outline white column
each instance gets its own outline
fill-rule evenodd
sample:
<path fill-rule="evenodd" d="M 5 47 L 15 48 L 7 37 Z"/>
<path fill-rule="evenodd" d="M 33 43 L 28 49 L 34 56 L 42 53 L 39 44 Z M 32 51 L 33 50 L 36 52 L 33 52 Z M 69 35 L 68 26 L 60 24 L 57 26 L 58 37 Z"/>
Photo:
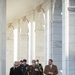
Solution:
<path fill-rule="evenodd" d="M 48 4 L 48 8 L 47 6 L 48 10 L 47 8 L 45 15 L 44 13 L 45 21 L 45 64 L 47 64 L 49 59 L 52 58 L 52 4 L 51 0 L 50 0 Z M 50 3 L 50 4 L 49 5 L 49 3 Z"/>
<path fill-rule="evenodd" d="M 34 22 L 29 22 L 28 27 L 29 32 L 28 35 L 29 36 L 28 41 L 28 61 L 30 65 L 31 63 L 31 62 L 34 58 L 35 60 L 35 22 L 33 21 Z"/>
<path fill-rule="evenodd" d="M 28 27 L 29 32 L 28 33 L 28 63 L 31 64 L 31 60 L 33 59 L 31 59 L 32 57 L 31 53 L 32 55 L 31 46 L 31 22 L 29 22 Z"/>
<path fill-rule="evenodd" d="M 69 9 L 69 75 L 75 75 L 75 36 L 74 38 L 75 34 L 75 0 L 69 0 L 70 2 L 69 3 L 70 5 L 68 9 Z"/>
<path fill-rule="evenodd" d="M 50 20 L 49 15 L 49 9 L 45 15 L 45 22 L 46 20 L 45 27 L 45 64 L 49 63 L 48 62 L 48 59 L 51 58 L 51 46 L 50 48 L 51 44 L 51 39 L 50 32 L 51 34 L 50 30 L 51 31 L 49 20 Z"/>
<path fill-rule="evenodd" d="M 17 23 L 16 21 L 14 25 L 16 26 L 13 31 L 14 35 L 14 61 L 18 61 L 20 56 L 19 56 L 20 44 L 20 21 L 18 19 Z"/>
<path fill-rule="evenodd" d="M 33 21 L 32 24 L 32 59 L 33 59 L 37 58 L 35 56 L 35 21 Z"/>
<path fill-rule="evenodd" d="M 18 29 L 16 27 L 14 30 L 14 61 L 17 61 L 18 59 Z"/>
<path fill-rule="evenodd" d="M 6 75 L 6 0 L 0 0 L 0 75 Z"/>
<path fill-rule="evenodd" d="M 69 0 L 62 0 L 62 75 L 69 75 L 69 14 L 68 10 Z"/>

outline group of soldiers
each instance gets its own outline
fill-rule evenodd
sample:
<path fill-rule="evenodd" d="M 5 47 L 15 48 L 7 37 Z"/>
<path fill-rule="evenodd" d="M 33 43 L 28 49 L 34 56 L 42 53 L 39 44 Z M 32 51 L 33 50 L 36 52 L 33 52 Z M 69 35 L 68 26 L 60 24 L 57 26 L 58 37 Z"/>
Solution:
<path fill-rule="evenodd" d="M 50 75 L 57 75 L 58 74 L 58 70 L 56 65 L 53 64 L 53 60 L 51 59 L 49 59 L 48 64 L 47 66 L 46 64 L 44 71 L 42 65 L 43 64 L 39 63 L 39 60 L 32 60 L 32 65 L 27 64 L 27 60 L 25 58 L 24 60 L 18 61 L 15 62 L 13 67 L 10 68 L 10 72 L 9 75 L 45 75 L 43 74 Z"/>

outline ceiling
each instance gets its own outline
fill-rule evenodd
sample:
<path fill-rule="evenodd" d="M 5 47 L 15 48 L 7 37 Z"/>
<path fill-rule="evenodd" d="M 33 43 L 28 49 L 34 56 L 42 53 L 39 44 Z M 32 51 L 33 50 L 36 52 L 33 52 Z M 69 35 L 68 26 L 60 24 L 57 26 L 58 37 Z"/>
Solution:
<path fill-rule="evenodd" d="M 34 9 L 39 5 L 42 3 L 43 3 L 44 0 L 7 0 L 7 21 L 10 21 L 14 19 L 15 18 L 21 17 L 22 16 L 27 14 L 25 13 L 27 13 L 33 9 Z"/>

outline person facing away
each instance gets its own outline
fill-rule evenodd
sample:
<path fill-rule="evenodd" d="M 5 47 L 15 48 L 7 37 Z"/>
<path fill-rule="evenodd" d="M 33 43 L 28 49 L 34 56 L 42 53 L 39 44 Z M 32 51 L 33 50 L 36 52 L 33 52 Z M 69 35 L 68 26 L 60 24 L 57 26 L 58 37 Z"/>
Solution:
<path fill-rule="evenodd" d="M 20 68 L 20 62 L 18 61 L 17 60 L 14 64 L 14 66 L 10 68 L 10 72 L 9 75 L 22 75 Z"/>
<path fill-rule="evenodd" d="M 40 71 L 38 65 L 36 64 L 36 60 L 32 60 L 32 65 L 29 66 L 29 71 L 28 69 L 29 75 L 40 75 Z"/>
<path fill-rule="evenodd" d="M 21 60 L 20 68 L 22 73 L 22 75 L 28 75 L 28 68 L 29 64 L 28 66 L 27 61 L 25 58 L 22 62 Z"/>
<path fill-rule="evenodd" d="M 36 62 L 38 66 L 40 71 L 40 75 L 43 75 L 43 68 L 41 63 L 39 63 L 39 60 L 36 60 Z"/>
<path fill-rule="evenodd" d="M 51 59 L 49 59 L 48 63 L 49 64 L 45 66 L 44 73 L 47 75 L 57 75 L 58 74 L 58 70 L 56 65 L 53 64 L 53 60 Z"/>

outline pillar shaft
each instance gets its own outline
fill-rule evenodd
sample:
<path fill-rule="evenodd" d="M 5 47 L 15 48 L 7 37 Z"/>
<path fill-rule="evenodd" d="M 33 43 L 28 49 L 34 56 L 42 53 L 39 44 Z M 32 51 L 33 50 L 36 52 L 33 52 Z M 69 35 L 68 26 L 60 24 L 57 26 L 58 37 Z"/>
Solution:
<path fill-rule="evenodd" d="M 50 0 L 48 3 L 45 15 L 45 64 L 49 63 L 48 62 L 48 59 L 52 58 L 52 20 L 53 14 L 52 16 L 53 10 L 53 4 L 52 6 L 53 2 L 54 1 Z M 50 3 L 50 4 L 49 5 L 49 3 Z"/>
<path fill-rule="evenodd" d="M 28 37 L 29 35 L 28 40 L 29 38 L 28 45 L 28 61 L 30 65 L 31 63 L 31 62 L 34 58 L 35 60 L 35 22 L 33 21 L 34 22 L 29 22 L 28 29 L 29 30 Z"/>
<path fill-rule="evenodd" d="M 69 14 L 68 10 L 69 0 L 62 0 L 62 14 L 63 12 L 62 17 L 62 75 L 69 75 Z"/>
<path fill-rule="evenodd" d="M 0 0 L 0 75 L 6 75 L 6 0 Z"/>

